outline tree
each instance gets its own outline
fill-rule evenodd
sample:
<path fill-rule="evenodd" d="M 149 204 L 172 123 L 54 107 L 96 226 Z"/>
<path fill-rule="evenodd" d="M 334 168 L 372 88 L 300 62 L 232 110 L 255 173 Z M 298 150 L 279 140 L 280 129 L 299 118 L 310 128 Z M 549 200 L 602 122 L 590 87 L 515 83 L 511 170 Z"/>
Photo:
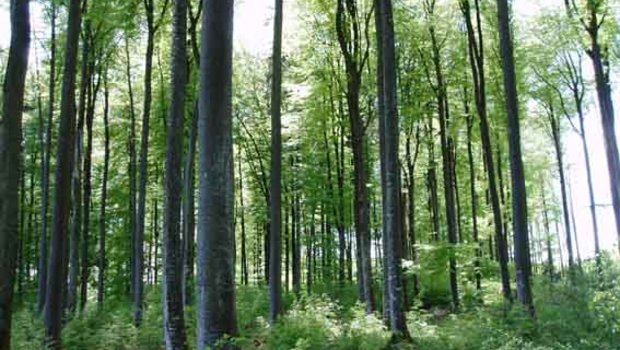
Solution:
<path fill-rule="evenodd" d="M 382 167 L 382 175 L 385 185 L 383 194 L 385 227 L 387 231 L 384 251 L 387 257 L 388 281 L 389 322 L 391 331 L 398 337 L 409 338 L 404 311 L 401 263 L 402 249 L 401 243 L 402 231 L 400 207 L 399 170 L 398 152 L 399 144 L 397 94 L 396 56 L 394 32 L 394 26 L 391 0 L 379 0 L 379 6 L 376 10 L 380 20 L 380 27 L 376 29 L 381 32 L 381 45 L 378 49 L 382 59 L 382 67 L 377 68 L 382 70 L 383 81 L 377 81 L 382 85 L 384 109 L 380 111 L 379 122 L 384 124 L 383 129 L 384 134 L 381 153 L 383 154 L 381 161 L 385 163 Z"/>
<path fill-rule="evenodd" d="M 355 197 L 354 204 L 355 231 L 359 260 L 358 270 L 361 278 L 360 283 L 362 294 L 368 313 L 374 312 L 375 307 L 372 286 L 372 270 L 371 272 L 369 213 L 368 191 L 366 185 L 368 177 L 366 159 L 364 150 L 365 138 L 365 131 L 367 122 L 363 120 L 360 109 L 360 90 L 362 82 L 362 74 L 369 57 L 368 43 L 364 48 L 362 38 L 362 31 L 368 31 L 370 12 L 365 19 L 360 15 L 357 1 L 338 0 L 336 14 L 336 29 L 338 41 L 345 63 L 345 68 L 347 76 L 346 83 L 346 97 L 351 134 L 351 145 L 353 152 Z"/>
<path fill-rule="evenodd" d="M 39 259 L 38 270 L 39 274 L 38 281 L 37 310 L 40 314 L 43 310 L 46 294 L 48 239 L 47 234 L 48 230 L 49 188 L 49 178 L 52 141 L 52 135 L 56 81 L 56 25 L 57 11 L 55 1 L 51 1 L 50 17 L 51 15 L 50 56 L 49 93 L 48 108 L 48 112 L 45 136 L 45 148 L 43 156 L 42 176 L 41 183 L 42 188 L 41 219 L 41 235 L 39 243 Z"/>
<path fill-rule="evenodd" d="M 106 262 L 106 216 L 108 189 L 108 183 L 110 156 L 110 141 L 109 118 L 109 99 L 108 76 L 108 67 L 106 67 L 103 79 L 104 91 L 104 111 L 103 115 L 104 127 L 104 164 L 101 195 L 99 222 L 99 257 L 98 266 L 99 272 L 97 290 L 97 299 L 98 307 L 101 309 L 103 305 L 105 294 L 105 273 L 107 265 Z"/>
<path fill-rule="evenodd" d="M 203 4 L 199 116 L 199 145 L 200 173 L 199 198 L 198 237 L 198 267 L 197 274 L 198 292 L 197 315 L 198 319 L 197 348 L 201 350 L 213 346 L 226 335 L 234 336 L 237 332 L 235 301 L 235 261 L 233 219 L 234 193 L 233 168 L 231 96 L 232 92 L 232 42 L 233 0 L 205 0 Z"/>
<path fill-rule="evenodd" d="M 186 56 L 187 0 L 174 0 L 173 29 L 173 43 L 171 73 L 171 101 L 167 121 L 167 146 L 165 170 L 165 191 L 163 245 L 164 267 L 164 281 L 163 285 L 164 303 L 164 325 L 166 345 L 166 349 L 187 349 L 187 343 L 184 320 L 182 277 L 183 268 L 182 263 L 180 235 L 180 218 L 182 185 L 182 168 L 181 164 L 183 141 L 183 126 L 184 122 L 187 76 Z"/>
<path fill-rule="evenodd" d="M 618 237 L 620 238 L 620 160 L 615 129 L 615 117 L 611 91 L 609 72 L 609 51 L 600 34 L 606 19 L 606 9 L 609 5 L 607 0 L 587 0 L 584 13 L 580 13 L 574 2 L 565 2 L 568 13 L 571 18 L 576 14 L 582 26 L 587 33 L 590 40 L 590 46 L 586 51 L 591 60 L 594 74 L 597 96 L 601 117 L 609 176 L 610 187 Z"/>
<path fill-rule="evenodd" d="M 146 186 L 148 179 L 148 157 L 150 122 L 150 117 L 152 97 L 152 72 L 154 45 L 155 36 L 163 21 L 163 17 L 167 10 L 169 2 L 168 0 L 164 0 L 161 9 L 161 13 L 157 22 L 155 19 L 154 6 L 155 8 L 154 0 L 143 0 L 146 13 L 147 23 L 147 47 L 145 55 L 144 93 L 141 138 L 139 164 L 139 173 L 138 194 L 136 226 L 133 232 L 133 280 L 134 320 L 134 325 L 139 326 L 142 320 L 143 286 L 144 250 L 144 224 L 146 209 Z"/>
<path fill-rule="evenodd" d="M 529 244 L 527 218 L 527 202 L 525 180 L 520 141 L 519 108 L 518 101 L 512 39 L 510 31 L 510 20 L 508 4 L 507 0 L 498 0 L 498 26 L 500 42 L 500 54 L 502 65 L 508 124 L 508 131 L 512 192 L 512 207 L 515 263 L 517 282 L 517 298 L 528 310 L 532 316 L 535 312 L 533 303 L 530 279 Z"/>
<path fill-rule="evenodd" d="M 61 105 L 60 124 L 58 132 L 58 145 L 56 165 L 55 201 L 47 279 L 47 289 L 44 316 L 46 331 L 46 347 L 52 349 L 61 349 L 61 328 L 63 289 L 66 271 L 65 248 L 70 205 L 72 160 L 74 143 L 75 105 L 75 87 L 78 46 L 81 24 L 81 9 L 79 0 L 71 0 L 69 4 L 66 45 L 61 95 Z"/>
<path fill-rule="evenodd" d="M 30 16 L 28 0 L 11 0 L 11 40 L 8 60 L 3 85 L 3 110 L 0 125 L 0 349 L 7 350 L 11 349 L 11 328 L 13 293 L 13 288 L 16 260 L 16 244 L 18 240 L 18 222 L 19 214 L 18 195 L 20 171 L 18 166 L 21 156 L 22 128 L 22 115 L 24 104 L 24 94 L 30 44 Z"/>
<path fill-rule="evenodd" d="M 467 29 L 468 45 L 468 52 L 473 81 L 475 102 L 478 115 L 480 120 L 479 125 L 483 151 L 483 158 L 489 184 L 488 189 L 493 215 L 495 235 L 495 239 L 497 246 L 499 264 L 503 295 L 506 300 L 511 301 L 512 297 L 510 286 L 510 277 L 508 267 L 508 254 L 506 238 L 503 233 L 503 229 L 501 210 L 498 188 L 496 180 L 495 169 L 488 116 L 485 76 L 485 60 L 483 39 L 481 23 L 481 17 L 479 1 L 475 1 L 476 9 L 476 17 L 477 31 L 474 31 L 473 22 L 471 18 L 471 10 L 469 1 L 466 0 L 461 2 L 461 10 L 464 15 Z M 501 168 L 496 170 L 501 173 Z"/>
<path fill-rule="evenodd" d="M 270 306 L 269 319 L 273 325 L 282 311 L 281 280 L 282 231 L 281 208 L 281 183 L 282 151 L 281 128 L 281 95 L 282 73 L 282 29 L 283 5 L 282 0 L 275 0 L 275 15 L 273 44 L 272 67 L 271 114 L 271 146 L 272 150 L 271 159 L 270 215 L 270 254 L 269 265 Z"/>

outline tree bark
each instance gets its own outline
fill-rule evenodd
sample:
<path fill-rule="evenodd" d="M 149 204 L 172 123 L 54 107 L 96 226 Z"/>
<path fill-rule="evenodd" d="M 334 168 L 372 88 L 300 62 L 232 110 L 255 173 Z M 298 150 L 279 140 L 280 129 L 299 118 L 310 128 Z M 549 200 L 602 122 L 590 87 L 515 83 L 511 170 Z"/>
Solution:
<path fill-rule="evenodd" d="M 183 189 L 182 176 L 183 133 L 184 127 L 187 74 L 187 50 L 186 46 L 187 18 L 187 0 L 174 0 L 173 11 L 173 38 L 171 60 L 171 102 L 168 113 L 166 132 L 165 190 L 163 243 L 164 271 L 163 277 L 164 319 L 164 336 L 166 349 L 188 349 L 184 318 L 183 297 L 183 261 L 181 252 L 180 227 L 181 194 Z"/>
<path fill-rule="evenodd" d="M 371 269 L 369 215 L 368 191 L 366 185 L 367 180 L 366 157 L 364 150 L 365 136 L 365 123 L 361 116 L 360 105 L 360 92 L 362 81 L 362 73 L 368 57 L 368 49 L 363 50 L 361 37 L 362 25 L 368 26 L 368 24 L 362 24 L 358 12 L 356 1 L 350 1 L 338 0 L 336 15 L 336 30 L 339 44 L 345 63 L 347 79 L 346 97 L 348 108 L 348 113 L 351 131 L 351 146 L 353 154 L 354 210 L 355 232 L 360 258 L 360 283 L 367 312 L 372 313 L 375 309 L 374 297 L 372 287 L 372 273 Z M 352 32 L 352 39 L 347 32 Z"/>
<path fill-rule="evenodd" d="M 476 15 L 477 31 L 474 31 L 470 11 L 469 1 L 465 0 L 460 4 L 466 21 L 468 37 L 469 57 L 472 74 L 475 95 L 476 107 L 480 119 L 479 124 L 483 149 L 484 163 L 488 175 L 489 191 L 489 197 L 491 204 L 493 214 L 495 233 L 495 240 L 498 248 L 496 253 L 499 262 L 503 296 L 507 301 L 512 301 L 512 297 L 510 287 L 510 277 L 508 267 L 508 256 L 507 245 L 503 231 L 502 217 L 494 164 L 493 157 L 493 150 L 491 142 L 489 122 L 487 117 L 486 100 L 486 91 L 484 67 L 484 49 L 481 25 L 481 12 L 478 0 L 475 1 L 476 9 Z M 492 244 L 491 247 L 491 256 L 493 255 Z"/>
<path fill-rule="evenodd" d="M 109 93 L 107 77 L 107 67 L 103 77 L 104 91 L 104 111 L 103 115 L 104 127 L 104 163 L 100 205 L 99 224 L 99 255 L 98 268 L 99 272 L 98 276 L 97 297 L 98 308 L 102 310 L 105 294 L 105 274 L 107 265 L 106 260 L 106 222 L 107 190 L 109 169 L 110 147 L 109 112 Z"/>
<path fill-rule="evenodd" d="M 281 60 L 282 48 L 283 4 L 282 0 L 275 0 L 275 13 L 272 60 L 271 105 L 271 160 L 270 214 L 270 239 L 269 280 L 270 298 L 269 321 L 273 326 L 282 310 L 281 262 L 282 248 L 281 191 L 282 165 L 281 114 L 281 104 L 282 64 Z"/>
<path fill-rule="evenodd" d="M 215 345 L 225 335 L 236 336 L 237 330 L 235 299 L 235 281 L 233 215 L 234 197 L 232 134 L 232 38 L 233 0 L 207 0 L 203 2 L 200 101 L 199 116 L 200 172 L 200 188 L 198 234 L 198 316 L 197 349 L 201 350 Z M 229 348 L 234 346 L 228 342 Z"/>
<path fill-rule="evenodd" d="M 383 85 L 384 103 L 384 108 L 380 113 L 380 123 L 384 124 L 384 139 L 381 159 L 384 163 L 382 176 L 385 180 L 385 192 L 383 192 L 383 199 L 385 203 L 384 219 L 388 230 L 386 237 L 385 253 L 387 257 L 390 329 L 396 337 L 409 338 L 406 322 L 403 301 L 403 287 L 401 262 L 402 252 L 401 240 L 402 232 L 399 195 L 400 191 L 398 152 L 399 146 L 399 131 L 397 101 L 397 83 L 395 42 L 391 0 L 379 0 L 379 5 L 377 9 L 377 14 L 380 18 L 380 27 L 376 29 L 381 31 L 381 40 L 382 44 L 378 51 L 382 57 L 382 67 L 377 67 L 383 71 L 383 80 L 377 83 Z"/>
<path fill-rule="evenodd" d="M 75 110 L 75 89 L 77 56 L 81 22 L 80 0 L 69 1 L 67 32 L 65 47 L 61 103 L 60 125 L 58 132 L 58 146 L 56 157 L 55 201 L 48 268 L 47 289 L 44 313 L 44 319 L 46 331 L 46 347 L 50 349 L 61 349 L 61 322 L 63 306 L 62 304 L 66 270 L 65 246 L 71 199 L 71 170 L 73 166 Z"/>
<path fill-rule="evenodd" d="M 9 54 L 3 86 L 3 110 L 0 122 L 0 349 L 7 350 L 11 349 L 11 325 L 14 275 L 16 255 L 16 243 L 18 239 L 18 221 L 20 207 L 18 209 L 19 167 L 14 165 L 19 164 L 21 156 L 22 128 L 22 115 L 24 104 L 24 92 L 30 44 L 30 17 L 28 0 L 11 0 L 11 41 Z"/>
<path fill-rule="evenodd" d="M 498 12 L 498 27 L 500 42 L 500 52 L 504 81 L 508 127 L 509 150 L 512 188 L 512 207 L 515 265 L 517 281 L 517 298 L 533 317 L 535 312 L 532 295 L 530 279 L 529 262 L 529 244 L 527 220 L 527 202 L 524 172 L 522 158 L 520 140 L 519 111 L 512 39 L 510 31 L 510 20 L 508 4 L 508 0 L 497 0 Z"/>
<path fill-rule="evenodd" d="M 42 189 L 41 214 L 41 235 L 39 243 L 38 285 L 37 304 L 37 312 L 41 313 L 44 307 L 46 295 L 47 269 L 48 245 L 47 233 L 48 229 L 49 189 L 49 170 L 50 166 L 54 108 L 56 84 L 56 21 L 57 15 L 56 4 L 52 0 L 51 5 L 51 12 L 50 63 L 48 112 L 45 136 L 45 149 L 43 155 L 42 177 L 41 182 Z"/>

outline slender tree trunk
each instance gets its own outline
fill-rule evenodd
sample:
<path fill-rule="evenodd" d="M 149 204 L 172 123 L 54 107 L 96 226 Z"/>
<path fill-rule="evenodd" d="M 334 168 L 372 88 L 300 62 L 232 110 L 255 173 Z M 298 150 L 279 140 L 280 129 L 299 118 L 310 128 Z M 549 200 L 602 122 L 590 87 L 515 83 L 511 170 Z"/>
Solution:
<path fill-rule="evenodd" d="M 369 244 L 370 240 L 368 191 L 366 185 L 367 179 L 366 158 L 364 150 L 365 136 L 365 126 L 361 115 L 359 98 L 362 81 L 362 72 L 367 60 L 368 50 L 363 51 L 361 35 L 362 25 L 358 13 L 356 1 L 348 1 L 338 0 L 336 15 L 336 30 L 339 44 L 345 63 L 347 78 L 347 87 L 346 95 L 351 133 L 351 146 L 353 154 L 354 210 L 355 232 L 360 258 L 360 281 L 367 312 L 372 313 L 375 308 L 374 297 L 372 287 L 372 278 L 370 250 Z M 352 31 L 352 38 L 345 32 Z M 348 17 L 348 23 L 344 18 Z"/>
<path fill-rule="evenodd" d="M 495 167 L 493 159 L 493 151 L 490 134 L 490 128 L 487 116 L 486 101 L 486 91 L 484 65 L 484 49 L 481 25 L 481 12 L 478 0 L 475 0 L 477 31 L 474 31 L 470 11 L 469 1 L 466 0 L 462 2 L 462 9 L 466 21 L 469 45 L 469 57 L 472 74 L 475 95 L 476 107 L 480 119 L 479 124 L 483 150 L 483 156 L 489 184 L 488 192 L 493 214 L 495 234 L 495 240 L 498 248 L 496 256 L 499 262 L 503 296 L 507 301 L 512 301 L 512 297 L 510 287 L 510 277 L 508 267 L 508 258 L 507 243 L 503 234 L 502 217 L 498 189 L 496 182 Z M 492 242 L 493 238 L 491 237 L 490 253 L 493 257 L 493 247 Z"/>
<path fill-rule="evenodd" d="M 281 125 L 281 92 L 282 76 L 281 49 L 282 42 L 283 0 L 275 0 L 275 14 L 273 44 L 272 65 L 271 100 L 271 159 L 270 216 L 270 242 L 269 277 L 270 299 L 269 321 L 273 325 L 282 311 L 281 270 L 282 240 L 281 202 L 282 154 Z"/>
<path fill-rule="evenodd" d="M 129 268 L 130 274 L 130 278 L 129 289 L 133 297 L 134 275 L 134 255 L 133 250 L 136 225 L 136 189 L 137 185 L 136 180 L 136 137 L 135 133 L 136 127 L 136 121 L 134 105 L 134 100 L 131 70 L 131 63 L 129 51 L 129 42 L 126 36 L 125 39 L 125 52 L 127 64 L 126 68 L 126 72 L 129 100 L 130 127 L 128 144 L 129 152 L 129 200 L 130 250 L 129 256 L 130 256 Z"/>
<path fill-rule="evenodd" d="M 182 205 L 183 218 L 182 247 L 182 257 L 183 265 L 182 280 L 184 304 L 187 306 L 193 304 L 193 286 L 194 276 L 195 242 L 194 238 L 195 230 L 195 164 L 198 121 L 198 104 L 197 102 L 191 116 L 191 123 L 188 144 L 188 150 L 185 163 L 183 182 L 183 191 L 184 195 Z M 242 215 L 242 229 L 244 229 L 244 220 Z"/>
<path fill-rule="evenodd" d="M 81 62 L 81 74 L 77 132 L 75 137 L 74 158 L 72 178 L 72 223 L 71 236 L 69 244 L 69 271 L 67 303 L 67 309 L 70 314 L 74 314 L 78 301 L 78 291 L 80 259 L 80 241 L 82 237 L 82 230 L 83 200 L 82 193 L 83 149 L 84 127 L 86 116 L 87 105 L 89 100 L 89 89 L 91 76 L 90 67 L 90 41 L 91 27 L 90 20 L 86 19 L 84 25 L 84 29 L 85 33 L 82 37 L 83 44 Z M 86 13 L 87 2 L 81 12 Z"/>
<path fill-rule="evenodd" d="M 137 213 L 133 238 L 133 264 L 132 268 L 133 272 L 133 292 L 134 326 L 139 327 L 142 320 L 143 299 L 144 241 L 144 226 L 146 207 L 146 186 L 148 179 L 148 155 L 150 123 L 150 116 L 152 97 L 152 80 L 154 41 L 156 32 L 158 27 L 155 23 L 154 4 L 154 0 L 144 0 L 144 4 L 147 21 L 147 44 L 145 58 L 144 92 L 141 139 L 140 146 Z"/>
<path fill-rule="evenodd" d="M 544 187 L 545 186 L 541 187 L 541 192 L 543 208 L 543 222 L 545 231 L 545 235 L 547 248 L 547 272 L 551 282 L 555 281 L 554 280 L 554 268 L 553 255 L 551 241 L 550 227 L 547 208 L 545 193 Z"/>
<path fill-rule="evenodd" d="M 165 188 L 163 246 L 164 267 L 163 282 L 164 336 L 166 349 L 188 349 L 185 327 L 183 303 L 183 261 L 181 252 L 180 227 L 181 194 L 183 189 L 182 176 L 183 133 L 184 127 L 187 77 L 186 50 L 187 14 L 187 0 L 174 0 L 173 11 L 173 46 L 171 58 L 171 102 L 167 118 L 166 139 Z"/>
<path fill-rule="evenodd" d="M 605 152 L 607 160 L 613 208 L 615 217 L 616 227 L 618 237 L 620 238 L 620 162 L 615 127 L 615 117 L 611 91 L 607 53 L 602 51 L 599 41 L 599 31 L 604 21 L 604 15 L 599 19 L 600 3 L 593 1 L 588 1 L 587 4 L 589 14 L 588 23 L 586 29 L 590 37 L 590 47 L 587 52 L 591 59 L 593 68 L 599 108 L 601 115 L 601 119 L 605 144 Z"/>
<path fill-rule="evenodd" d="M 51 12 L 50 63 L 48 112 L 45 136 L 45 149 L 43 155 L 42 177 L 41 182 L 42 187 L 41 218 L 41 235 L 39 243 L 38 285 L 37 304 L 37 312 L 41 313 L 44 307 L 46 295 L 47 269 L 48 243 L 47 243 L 49 196 L 49 173 L 50 166 L 52 137 L 55 94 L 56 82 L 56 24 L 57 12 L 55 2 L 51 2 Z"/>
<path fill-rule="evenodd" d="M 107 66 L 104 75 L 104 111 L 103 115 L 104 127 L 104 163 L 101 196 L 99 222 L 99 255 L 98 268 L 99 272 L 98 276 L 97 297 L 98 308 L 102 310 L 105 294 L 105 276 L 107 264 L 106 261 L 106 217 L 107 195 L 107 189 L 109 168 L 110 148 L 109 112 L 109 93 L 107 81 Z"/>
<path fill-rule="evenodd" d="M 521 151 L 520 138 L 519 111 L 514 63 L 513 46 L 510 30 L 510 20 L 508 4 L 508 0 L 497 0 L 498 12 L 498 22 L 500 42 L 500 53 L 504 78 L 504 86 L 506 98 L 506 105 L 508 124 L 508 131 L 511 177 L 512 183 L 512 207 L 515 265 L 517 281 L 517 297 L 520 303 L 527 308 L 531 315 L 535 315 L 530 280 L 529 261 L 529 243 L 527 221 L 527 202 L 524 172 Z"/>
<path fill-rule="evenodd" d="M 56 157 L 55 202 L 51 237 L 50 256 L 48 267 L 47 288 L 44 317 L 46 332 L 46 347 L 50 349 L 61 349 L 61 322 L 63 306 L 63 291 L 66 279 L 66 265 L 67 261 L 65 257 L 67 231 L 71 201 L 71 171 L 73 167 L 75 111 L 75 89 L 77 57 L 81 23 L 80 0 L 69 1 L 67 32 L 65 48 L 61 102 L 60 124 L 58 132 L 58 147 Z"/>
<path fill-rule="evenodd" d="M 82 232 L 81 260 L 82 262 L 81 269 L 80 292 L 80 312 L 84 309 L 87 299 L 87 290 L 90 264 L 89 263 L 88 254 L 89 248 L 91 199 L 92 187 L 91 181 L 92 165 L 92 152 L 93 124 L 95 109 L 95 104 L 101 80 L 101 74 L 100 72 L 97 81 L 93 87 L 92 80 L 89 89 L 90 99 L 88 103 L 86 122 L 87 139 L 84 163 L 83 201 L 84 209 L 84 216 Z M 91 66 L 90 71 L 94 73 L 94 62 Z"/>
<path fill-rule="evenodd" d="M 3 85 L 3 108 L 0 126 L 0 349 L 5 350 L 11 349 L 11 326 L 14 276 L 18 236 L 18 223 L 19 211 L 24 208 L 18 208 L 19 168 L 14 165 L 19 164 L 21 156 L 22 128 L 22 115 L 24 104 L 24 92 L 30 44 L 30 17 L 28 0 L 12 0 L 11 5 L 11 41 L 8 60 Z"/>
<path fill-rule="evenodd" d="M 447 89 L 445 85 L 441 60 L 439 44 L 437 42 L 434 25 L 431 24 L 429 29 L 431 38 L 433 55 L 433 61 L 435 69 L 436 86 L 434 88 L 437 100 L 440 129 L 440 136 L 442 152 L 444 189 L 446 214 L 448 231 L 448 240 L 454 249 L 458 239 L 456 213 L 455 190 L 454 186 L 453 169 L 455 165 L 454 156 L 452 150 L 454 141 L 449 134 L 449 113 L 447 93 Z M 450 286 L 454 308 L 458 309 L 460 304 L 458 286 L 456 260 L 454 252 L 450 252 L 449 265 Z M 433 4 L 428 10 L 430 16 L 433 16 Z"/>
<path fill-rule="evenodd" d="M 582 259 L 581 257 L 579 241 L 577 229 L 575 217 L 575 212 L 573 200 L 573 196 L 572 187 L 570 181 L 568 183 L 568 190 L 570 197 L 569 201 L 570 205 L 571 223 L 572 223 L 574 238 L 577 257 L 577 262 L 580 269 L 582 268 Z"/>
<path fill-rule="evenodd" d="M 241 239 L 241 260 L 242 280 L 242 284 L 247 285 L 248 283 L 248 268 L 246 248 L 246 234 L 245 215 L 244 196 L 243 173 L 241 167 L 241 158 L 239 155 L 239 162 L 238 160 L 239 170 L 239 202 L 240 209 Z M 288 271 L 288 264 L 287 266 L 287 273 Z"/>
<path fill-rule="evenodd" d="M 235 336 L 237 332 L 235 297 L 235 281 L 233 216 L 234 196 L 232 136 L 232 38 L 233 0 L 203 1 L 200 102 L 199 125 L 200 167 L 200 189 L 198 235 L 198 316 L 197 349 L 201 350 L 215 345 L 225 335 Z"/>
<path fill-rule="evenodd" d="M 571 273 L 574 266 L 574 260 L 572 244 L 572 236 L 567 194 L 563 158 L 563 154 L 559 123 L 552 106 L 550 106 L 549 117 L 557 164 L 562 198 L 563 217 L 564 221 L 566 238 L 566 243 L 568 254 L 569 273 Z"/>
<path fill-rule="evenodd" d="M 481 290 L 481 277 L 480 262 L 482 251 L 481 243 L 479 241 L 478 222 L 477 213 L 478 202 L 476 188 L 476 180 L 472 144 L 472 137 L 473 119 L 469 112 L 468 104 L 465 101 L 465 112 L 467 116 L 467 144 L 468 158 L 470 182 L 470 187 L 472 226 L 472 233 L 474 242 L 476 246 L 474 265 L 475 272 L 476 288 L 477 290 Z"/>
<path fill-rule="evenodd" d="M 399 197 L 400 190 L 398 161 L 399 137 L 399 129 L 397 103 L 397 84 L 395 42 L 391 0 L 379 0 L 377 10 L 380 20 L 380 27 L 376 29 L 381 32 L 381 46 L 378 50 L 382 57 L 382 67 L 377 67 L 383 71 L 383 80 L 377 83 L 383 85 L 384 108 L 380 113 L 380 123 L 384 123 L 384 142 L 379 144 L 383 146 L 381 159 L 384 163 L 382 176 L 385 180 L 385 191 L 383 195 L 385 206 L 384 218 L 387 222 L 385 226 L 388 230 L 385 245 L 385 253 L 387 257 L 390 329 L 396 337 L 409 338 L 406 322 L 403 301 L 403 286 L 401 266 L 402 247 L 401 242 L 402 233 Z"/>

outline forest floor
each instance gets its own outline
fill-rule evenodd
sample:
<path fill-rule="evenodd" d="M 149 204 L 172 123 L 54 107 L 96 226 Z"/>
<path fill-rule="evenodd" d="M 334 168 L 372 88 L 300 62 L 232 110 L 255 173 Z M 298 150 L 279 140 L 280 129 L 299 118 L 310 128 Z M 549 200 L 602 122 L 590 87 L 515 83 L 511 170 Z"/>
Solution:
<path fill-rule="evenodd" d="M 239 286 L 237 295 L 238 319 L 240 335 L 236 340 L 241 349 L 275 349 L 279 350 L 300 349 L 364 349 L 481 350 L 620 350 L 620 263 L 606 259 L 602 277 L 595 276 L 592 268 L 587 268 L 570 282 L 568 277 L 551 283 L 548 276 L 538 276 L 534 282 L 536 319 L 532 320 L 516 307 L 509 308 L 501 299 L 499 282 L 493 281 L 486 282 L 480 294 L 466 286 L 462 288 L 463 305 L 459 313 L 448 313 L 442 307 L 424 308 L 415 306 L 407 315 L 412 342 L 390 345 L 390 336 L 380 319 L 374 315 L 366 315 L 362 306 L 356 302 L 356 288 L 352 286 L 342 288 L 317 285 L 312 295 L 303 295 L 297 302 L 292 294 L 285 294 L 286 314 L 272 330 L 267 326 L 268 294 L 267 288 Z M 163 349 L 163 334 L 161 304 L 161 294 L 157 288 L 151 288 L 147 293 L 147 306 L 143 325 L 138 331 L 132 324 L 130 303 L 126 300 L 107 300 L 105 309 L 98 311 L 93 301 L 83 312 L 68 322 L 63 333 L 63 348 L 83 350 L 139 349 L 148 350 Z M 42 322 L 34 313 L 30 306 L 35 304 L 24 300 L 15 316 L 13 335 L 15 349 L 37 349 L 41 347 L 43 334 Z M 189 307 L 186 318 L 190 346 L 193 347 L 196 327 L 194 310 Z"/>

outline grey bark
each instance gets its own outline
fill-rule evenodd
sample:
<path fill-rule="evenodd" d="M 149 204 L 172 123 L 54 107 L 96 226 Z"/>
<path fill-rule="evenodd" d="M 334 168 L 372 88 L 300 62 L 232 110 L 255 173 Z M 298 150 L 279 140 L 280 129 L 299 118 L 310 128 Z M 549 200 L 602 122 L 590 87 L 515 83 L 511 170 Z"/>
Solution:
<path fill-rule="evenodd" d="M 50 349 L 61 349 L 61 340 L 60 336 L 63 305 L 62 305 L 66 271 L 65 267 L 67 262 L 65 256 L 71 196 L 71 171 L 73 164 L 75 112 L 75 91 L 77 55 L 81 23 L 80 0 L 69 1 L 67 33 L 64 58 L 63 79 L 61 93 L 61 105 L 60 124 L 58 132 L 58 146 L 56 157 L 55 201 L 52 230 L 50 244 L 50 257 L 48 265 L 47 288 L 44 316 L 46 342 L 46 347 Z"/>
<path fill-rule="evenodd" d="M 19 167 L 15 164 L 19 164 L 21 156 L 22 128 L 22 115 L 24 104 L 24 93 L 30 43 L 30 17 L 28 0 L 11 0 L 11 40 L 7 65 L 3 85 L 3 100 L 2 118 L 0 122 L 0 349 L 7 350 L 11 349 L 11 324 L 13 296 L 13 290 L 18 234 L 18 221 L 20 207 L 18 209 Z"/>
<path fill-rule="evenodd" d="M 184 318 L 182 274 L 183 270 L 180 235 L 180 224 L 181 196 L 183 187 L 182 178 L 183 131 L 184 127 L 187 74 L 186 58 L 187 54 L 186 38 L 187 26 L 187 0 L 174 0 L 173 11 L 173 45 L 171 57 L 171 102 L 168 114 L 166 131 L 167 135 L 166 140 L 165 187 L 163 244 L 164 270 L 163 278 L 164 318 L 164 334 L 166 349 L 188 349 Z"/>
<path fill-rule="evenodd" d="M 269 321 L 273 325 L 282 311 L 281 263 L 282 247 L 282 231 L 281 208 L 282 203 L 281 196 L 282 187 L 281 183 L 282 159 L 281 120 L 281 104 L 282 64 L 281 60 L 282 52 L 283 0 L 275 0 L 275 13 L 272 60 L 271 105 L 271 161 L 270 217 L 270 240 L 269 279 L 270 298 Z"/>
<path fill-rule="evenodd" d="M 201 350 L 213 346 L 226 335 L 234 336 L 237 332 L 235 297 L 234 233 L 233 226 L 234 187 L 232 137 L 232 46 L 233 0 L 204 0 L 203 5 L 199 113 L 200 177 L 198 235 L 198 294 L 197 315 L 198 319 L 197 348 Z M 224 341 L 223 347 L 233 347 L 233 345 Z"/>
<path fill-rule="evenodd" d="M 397 101 L 396 55 L 391 0 L 379 0 L 379 5 L 377 9 L 377 14 L 380 18 L 380 27 L 376 29 L 381 31 L 381 40 L 382 44 L 379 51 L 382 57 L 382 67 L 377 67 L 383 71 L 383 80 L 377 83 L 383 85 L 384 108 L 380 113 L 380 123 L 384 124 L 384 139 L 381 159 L 384 163 L 382 176 L 385 182 L 385 192 L 383 192 L 383 199 L 385 203 L 384 219 L 386 223 L 387 232 L 385 246 L 385 253 L 387 257 L 390 329 L 396 337 L 409 338 L 406 322 L 403 301 L 403 286 L 401 266 L 402 248 L 401 244 L 402 232 L 400 205 L 400 181 L 398 156 L 399 142 L 399 135 Z"/>
<path fill-rule="evenodd" d="M 512 207 L 515 265 L 517 281 L 517 299 L 529 312 L 533 316 L 535 312 L 532 295 L 529 266 L 529 244 L 527 220 L 527 201 L 524 172 L 522 158 L 520 140 L 519 111 L 515 71 L 512 36 L 510 32 L 510 21 L 508 0 L 497 0 L 498 12 L 498 26 L 500 42 L 500 54 L 504 79 L 504 85 L 508 126 L 509 149 L 512 190 Z"/>

